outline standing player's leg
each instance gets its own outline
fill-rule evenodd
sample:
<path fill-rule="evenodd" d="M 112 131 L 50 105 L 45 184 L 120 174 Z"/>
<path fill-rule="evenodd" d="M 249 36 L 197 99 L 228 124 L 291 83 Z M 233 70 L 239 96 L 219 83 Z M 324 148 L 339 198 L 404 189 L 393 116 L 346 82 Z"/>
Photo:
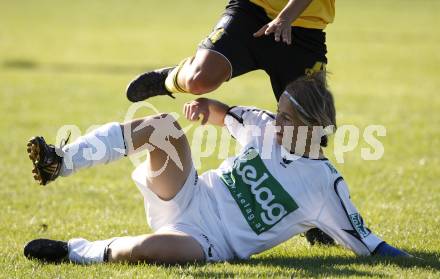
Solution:
<path fill-rule="evenodd" d="M 134 79 L 127 87 L 127 98 L 133 102 L 141 101 L 154 96 L 161 95 L 170 95 L 174 93 L 181 93 L 202 94 L 210 92 L 218 88 L 224 82 L 230 78 L 231 74 L 231 66 L 229 62 L 225 57 L 218 53 L 209 51 L 205 49 L 199 49 L 194 57 L 184 59 L 178 66 L 156 70 L 144 73 Z"/>
<path fill-rule="evenodd" d="M 224 14 L 213 30 L 211 34 L 201 42 L 195 56 L 183 60 L 180 64 L 175 67 L 166 68 L 144 73 L 134 79 L 127 87 L 127 98 L 133 102 L 141 101 L 154 96 L 161 95 L 171 95 L 177 93 L 204 94 L 212 91 L 216 89 L 224 82 L 232 78 L 243 74 L 258 68 L 254 58 L 249 51 L 249 42 L 253 39 L 252 35 L 260 25 L 258 22 L 251 14 L 244 12 L 241 6 L 247 4 L 246 2 L 239 2 L 234 5 L 229 5 Z"/>
<path fill-rule="evenodd" d="M 198 95 L 210 92 L 218 88 L 221 84 L 229 79 L 232 73 L 232 68 L 228 59 L 220 53 L 208 50 L 209 49 L 199 49 L 196 53 L 195 57 L 184 60 L 183 64 L 181 68 L 177 67 L 170 74 L 166 81 L 166 86 L 171 92 L 178 93 L 190 93 Z"/>
<path fill-rule="evenodd" d="M 320 215 L 317 219 L 317 227 L 332 237 L 340 244 L 352 250 L 358 255 L 362 255 L 366 256 L 370 255 L 391 256 L 412 257 L 409 254 L 389 245 L 370 231 L 364 224 L 364 221 L 350 199 L 348 188 L 342 177 L 335 180 L 334 187 L 329 189 L 328 196 L 326 203 L 322 209 Z"/>
<path fill-rule="evenodd" d="M 106 125 L 88 134 L 69 145 L 67 149 L 74 149 L 84 151 L 91 148 L 90 143 L 92 138 L 104 143 L 105 150 L 102 154 L 113 153 L 109 149 L 125 147 L 124 153 L 132 154 L 145 149 L 149 150 L 147 177 L 149 187 L 158 197 L 164 200 L 172 200 L 181 189 L 187 179 L 192 167 L 192 161 L 189 145 L 186 137 L 178 124 L 172 116 L 167 114 L 162 114 L 128 122 L 121 125 L 114 123 Z M 84 239 L 73 239 L 68 242 L 57 241 L 45 239 L 37 239 L 28 243 L 23 251 L 27 258 L 35 258 L 46 261 L 59 261 L 67 258 L 76 263 L 119 262 L 136 262 L 140 261 L 172 263 L 200 261 L 204 260 L 204 253 L 198 242 L 189 235 L 182 233 L 166 233 L 131 237 L 115 238 L 91 242 Z M 83 163 L 84 159 L 79 156 L 72 160 L 76 169 L 94 165 Z M 118 142 L 118 144 L 108 144 L 112 142 Z M 103 163 L 111 160 L 99 161 Z"/>

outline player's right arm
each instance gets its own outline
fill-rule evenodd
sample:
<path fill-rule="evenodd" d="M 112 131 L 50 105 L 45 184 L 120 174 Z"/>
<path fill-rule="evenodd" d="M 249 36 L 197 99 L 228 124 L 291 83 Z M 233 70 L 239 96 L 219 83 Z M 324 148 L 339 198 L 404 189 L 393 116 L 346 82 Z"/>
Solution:
<path fill-rule="evenodd" d="M 199 98 L 195 100 L 184 104 L 184 113 L 186 118 L 191 121 L 197 121 L 202 118 L 201 125 L 210 124 L 218 126 L 224 126 L 224 120 L 226 115 L 230 108 L 229 106 L 219 101 L 211 99 L 205 98 Z"/>
<path fill-rule="evenodd" d="M 313 0 L 289 0 L 287 4 L 274 20 L 270 22 L 262 27 L 256 32 L 254 33 L 254 37 L 260 37 L 266 35 L 274 34 L 275 41 L 279 42 L 281 41 L 287 44 L 291 45 L 291 25 L 301 14 L 309 5 Z"/>
<path fill-rule="evenodd" d="M 184 113 L 187 119 L 191 121 L 197 121 L 202 118 L 201 124 L 210 124 L 218 126 L 225 126 L 232 136 L 242 145 L 246 145 L 251 140 L 260 138 L 263 136 L 266 125 L 275 120 L 275 115 L 270 112 L 253 107 L 239 106 L 234 106 L 230 107 L 223 103 L 216 100 L 204 98 L 200 98 L 184 104 Z"/>

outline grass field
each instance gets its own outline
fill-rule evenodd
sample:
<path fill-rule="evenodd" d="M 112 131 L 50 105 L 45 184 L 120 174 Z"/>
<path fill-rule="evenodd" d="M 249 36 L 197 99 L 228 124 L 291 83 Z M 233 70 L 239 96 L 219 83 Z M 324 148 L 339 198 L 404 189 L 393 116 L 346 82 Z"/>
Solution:
<path fill-rule="evenodd" d="M 74 1 L 26 0 L 22 1 L 1 1 L 0 10 L 0 157 L 0 271 L 0 277 L 8 278 L 199 277 L 383 277 L 440 278 L 440 187 L 440 97 L 440 56 L 438 49 L 440 38 L 438 15 L 440 1 L 379 0 L 363 1 L 337 0 L 337 21 L 327 29 L 329 54 L 330 84 L 336 98 L 339 125 L 352 124 L 362 128 L 371 124 L 381 124 L 387 128 L 387 135 L 381 139 L 385 149 L 384 157 L 377 161 L 363 161 L 359 153 L 365 142 L 345 156 L 345 164 L 336 164 L 350 186 L 352 197 L 372 230 L 389 242 L 425 260 L 387 260 L 375 258 L 359 258 L 341 248 L 310 247 L 303 237 L 297 237 L 246 262 L 240 262 L 170 267 L 145 265 L 111 265 L 77 266 L 72 264 L 46 265 L 26 260 L 22 254 L 22 247 L 29 240 L 39 237 L 66 239 L 80 236 L 90 239 L 101 239 L 116 235 L 134 235 L 148 232 L 141 196 L 129 176 L 133 166 L 129 160 L 88 170 L 68 179 L 61 179 L 47 187 L 39 187 L 33 181 L 25 147 L 27 139 L 33 135 L 43 135 L 52 142 L 60 126 L 75 123 L 84 132 L 90 125 L 122 120 L 130 104 L 123 95 L 126 84 L 137 72 L 175 63 L 192 54 L 197 44 L 210 30 L 222 11 L 225 1 L 173 1 L 169 0 L 127 1 Z M 275 106 L 268 79 L 262 72 L 255 72 L 230 82 L 209 96 L 233 104 L 252 105 L 274 110 Z M 191 96 L 179 96 L 175 101 L 163 96 L 150 101 L 161 111 L 180 111 L 183 103 Z M 201 171 L 218 166 L 219 161 L 215 155 L 204 160 Z M 327 156 L 333 158 L 331 145 Z"/>

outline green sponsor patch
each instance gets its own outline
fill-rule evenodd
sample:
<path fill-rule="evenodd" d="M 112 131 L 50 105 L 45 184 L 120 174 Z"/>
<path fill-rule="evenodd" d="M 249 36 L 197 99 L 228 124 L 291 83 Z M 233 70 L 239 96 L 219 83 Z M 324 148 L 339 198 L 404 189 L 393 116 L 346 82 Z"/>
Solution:
<path fill-rule="evenodd" d="M 279 183 L 269 172 L 260 157 L 257 151 L 253 148 L 249 148 L 245 152 L 235 159 L 234 164 L 231 171 L 222 174 L 222 180 L 225 184 L 239 207 L 244 217 L 254 232 L 258 235 L 268 230 L 283 219 L 284 217 L 298 208 L 298 206 L 291 196 L 287 193 Z"/>

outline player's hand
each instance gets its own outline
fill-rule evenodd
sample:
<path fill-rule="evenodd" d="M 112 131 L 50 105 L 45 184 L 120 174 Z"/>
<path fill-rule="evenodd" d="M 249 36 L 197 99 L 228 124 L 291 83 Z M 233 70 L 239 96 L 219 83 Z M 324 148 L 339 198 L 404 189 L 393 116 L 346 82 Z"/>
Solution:
<path fill-rule="evenodd" d="M 200 120 L 200 117 L 203 116 L 203 118 L 201 124 L 204 125 L 208 122 L 209 114 L 209 100 L 204 98 L 198 98 L 198 99 L 188 102 L 184 104 L 184 113 L 186 118 L 191 121 L 196 121 Z"/>
<path fill-rule="evenodd" d="M 273 33 L 275 38 L 275 41 L 279 42 L 281 41 L 289 45 L 291 44 L 291 23 L 289 20 L 278 17 L 273 20 L 259 29 L 258 31 L 253 34 L 253 36 L 257 38 L 262 36 L 265 35 L 269 35 Z"/>

